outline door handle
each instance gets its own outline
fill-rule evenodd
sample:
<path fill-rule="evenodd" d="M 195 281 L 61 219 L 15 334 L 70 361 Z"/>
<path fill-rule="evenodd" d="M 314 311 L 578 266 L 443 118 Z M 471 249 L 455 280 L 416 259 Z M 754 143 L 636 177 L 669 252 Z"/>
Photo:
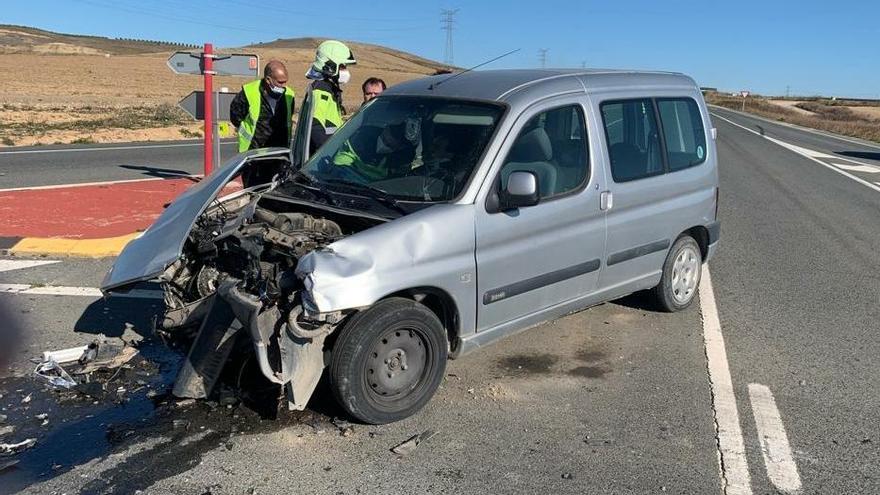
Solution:
<path fill-rule="evenodd" d="M 600 194 L 600 210 L 610 210 L 613 206 L 613 196 L 611 191 L 602 191 Z"/>

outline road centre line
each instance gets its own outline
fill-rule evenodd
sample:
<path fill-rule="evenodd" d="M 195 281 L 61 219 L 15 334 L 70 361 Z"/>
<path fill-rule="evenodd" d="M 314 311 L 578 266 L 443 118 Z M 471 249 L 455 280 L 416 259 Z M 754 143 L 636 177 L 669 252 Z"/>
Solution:
<path fill-rule="evenodd" d="M 813 151 L 764 135 L 762 135 L 758 132 L 736 123 L 717 114 L 711 114 L 733 125 L 771 141 L 825 167 L 849 178 L 880 193 L 880 185 L 874 184 L 858 177 L 841 169 L 823 161 L 811 155 L 808 151 Z"/>
<path fill-rule="evenodd" d="M 97 297 L 104 297 L 99 288 L 87 287 L 55 286 L 45 286 L 25 284 L 0 284 L 0 294 L 41 295 L 68 296 Z M 134 289 L 127 292 L 113 292 L 110 297 L 119 298 L 158 299 L 163 299 L 163 292 L 159 290 Z"/>
<path fill-rule="evenodd" d="M 752 495 L 751 483 L 737 406 L 722 331 L 709 269 L 707 265 L 703 265 L 699 290 L 700 306 L 709 379 L 711 387 L 717 439 L 718 458 L 723 492 L 727 495 Z"/>
<path fill-rule="evenodd" d="M 107 181 L 63 184 L 39 186 L 28 186 L 12 188 L 0 189 L 0 193 L 22 191 L 59 189 L 64 188 L 99 186 L 145 182 L 150 182 L 183 178 L 200 179 L 204 175 L 176 174 L 168 174 L 164 177 L 133 179 Z"/>
<path fill-rule="evenodd" d="M 749 396 L 755 420 L 765 466 L 769 479 L 777 489 L 786 494 L 794 494 L 799 492 L 802 485 L 781 417 L 772 393 L 767 386 L 755 383 L 748 385 Z"/>
<path fill-rule="evenodd" d="M 117 150 L 153 149 L 203 146 L 203 143 L 181 143 L 158 145 L 133 145 L 127 146 L 83 148 L 45 149 L 37 150 L 22 150 L 0 151 L 0 155 L 25 154 L 59 153 L 76 152 L 108 151 Z M 230 144 L 234 141 L 222 142 L 219 144 Z"/>
<path fill-rule="evenodd" d="M 56 260 L 0 260 L 0 272 L 3 272 L 21 269 L 31 268 L 41 266 L 58 263 L 61 262 Z"/>

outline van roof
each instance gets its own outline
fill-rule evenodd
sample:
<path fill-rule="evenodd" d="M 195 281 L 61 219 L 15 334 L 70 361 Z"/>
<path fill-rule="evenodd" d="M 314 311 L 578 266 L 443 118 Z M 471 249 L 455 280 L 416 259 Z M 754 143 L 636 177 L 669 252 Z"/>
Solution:
<path fill-rule="evenodd" d="M 499 70 L 472 71 L 458 74 L 445 74 L 407 81 L 388 88 L 385 94 L 394 95 L 442 96 L 495 101 L 508 101 L 515 98 L 516 94 L 525 92 L 532 94 L 536 90 L 542 93 L 546 90 L 548 94 L 581 90 L 587 93 L 605 88 L 614 88 L 637 87 L 643 89 L 654 87 L 692 89 L 698 87 L 692 78 L 680 73 L 599 69 L 505 69 Z"/>

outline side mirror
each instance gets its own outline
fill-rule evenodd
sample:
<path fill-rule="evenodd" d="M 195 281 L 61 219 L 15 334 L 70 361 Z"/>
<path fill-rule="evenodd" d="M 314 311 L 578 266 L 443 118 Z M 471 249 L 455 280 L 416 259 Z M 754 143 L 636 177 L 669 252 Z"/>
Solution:
<path fill-rule="evenodd" d="M 518 170 L 510 173 L 506 186 L 501 192 L 500 196 L 501 209 L 506 210 L 537 205 L 540 199 L 538 177 L 534 172 Z"/>

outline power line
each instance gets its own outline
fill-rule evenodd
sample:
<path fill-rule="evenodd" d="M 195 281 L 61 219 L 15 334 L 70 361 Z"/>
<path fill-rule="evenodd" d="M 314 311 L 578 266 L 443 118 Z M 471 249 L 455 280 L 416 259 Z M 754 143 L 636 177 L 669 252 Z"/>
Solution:
<path fill-rule="evenodd" d="M 547 56 L 549 49 L 543 48 L 542 48 L 538 50 L 538 56 L 541 68 L 546 68 Z"/>
<path fill-rule="evenodd" d="M 453 49 L 453 40 L 452 35 L 455 15 L 460 9 L 442 9 L 441 14 L 443 25 L 440 29 L 446 31 L 446 41 L 444 53 L 444 63 L 451 66 L 454 62 Z"/>

